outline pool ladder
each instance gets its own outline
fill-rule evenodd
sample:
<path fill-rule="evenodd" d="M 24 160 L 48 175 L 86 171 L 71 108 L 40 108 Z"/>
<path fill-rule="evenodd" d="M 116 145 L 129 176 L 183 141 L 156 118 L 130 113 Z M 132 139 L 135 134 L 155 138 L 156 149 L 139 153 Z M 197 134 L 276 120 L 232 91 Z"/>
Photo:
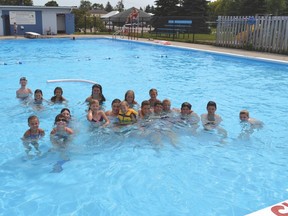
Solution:
<path fill-rule="evenodd" d="M 129 39 L 133 40 L 138 40 L 138 28 L 136 27 L 128 27 L 124 25 L 123 27 L 112 34 L 112 38 L 115 38 L 116 40 L 117 35 L 120 35 L 120 38 L 124 38 L 125 34 L 128 38 Z"/>

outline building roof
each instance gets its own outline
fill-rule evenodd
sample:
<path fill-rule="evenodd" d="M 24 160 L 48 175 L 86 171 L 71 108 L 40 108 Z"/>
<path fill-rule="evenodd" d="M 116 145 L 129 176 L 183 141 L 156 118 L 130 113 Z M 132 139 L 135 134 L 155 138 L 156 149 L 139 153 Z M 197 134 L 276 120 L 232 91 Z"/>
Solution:
<path fill-rule="evenodd" d="M 145 12 L 134 7 L 131 8 L 126 10 L 111 17 L 110 18 L 111 21 L 116 22 L 124 22 L 128 19 L 127 18 L 131 13 L 134 9 L 137 9 L 139 13 L 139 15 L 138 16 L 140 21 L 149 21 L 151 19 L 151 15 Z"/>
<path fill-rule="evenodd" d="M 112 11 L 106 14 L 101 16 L 102 19 L 107 19 L 119 13 L 119 11 Z"/>
<path fill-rule="evenodd" d="M 104 15 L 108 13 L 108 12 L 102 9 L 95 9 L 87 11 L 91 14 L 95 14 L 99 15 L 104 14 Z"/>
<path fill-rule="evenodd" d="M 0 10 L 67 10 L 71 11 L 70 10 L 78 7 L 72 6 L 62 6 L 56 7 L 52 6 L 54 7 L 46 6 L 20 6 L 4 5 L 0 5 Z"/>

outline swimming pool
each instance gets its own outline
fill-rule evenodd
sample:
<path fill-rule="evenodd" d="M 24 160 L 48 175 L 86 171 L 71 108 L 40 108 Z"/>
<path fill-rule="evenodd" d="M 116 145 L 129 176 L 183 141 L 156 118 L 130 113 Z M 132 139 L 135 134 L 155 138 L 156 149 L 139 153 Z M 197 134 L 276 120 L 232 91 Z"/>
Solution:
<path fill-rule="evenodd" d="M 45 40 L 0 40 L 0 72 L 2 90 L 0 94 L 3 102 L 0 106 L 1 124 L 0 156 L 1 160 L 0 180 L 0 208 L 4 215 L 190 215 L 244 215 L 288 198 L 287 155 L 287 110 L 286 106 L 288 86 L 288 65 L 190 50 L 134 42 L 105 39 L 49 39 Z M 137 103 L 149 98 L 148 89 L 157 88 L 159 99 L 170 98 L 173 106 L 179 108 L 182 102 L 189 101 L 193 106 L 193 110 L 200 115 L 206 112 L 206 105 L 209 100 L 217 101 L 217 113 L 223 117 L 222 125 L 228 133 L 225 143 L 219 142 L 219 135 L 212 133 L 206 133 L 200 126 L 197 136 L 193 136 L 188 130 L 179 131 L 176 148 L 164 138 L 160 147 L 153 144 L 148 140 L 124 134 L 120 136 L 92 133 L 88 128 L 85 115 L 87 107 L 83 102 L 91 94 L 91 84 L 78 82 L 46 83 L 54 79 L 84 79 L 96 81 L 103 86 L 103 92 L 106 98 L 106 109 L 110 109 L 110 103 L 115 98 L 123 99 L 125 92 L 129 89 L 135 90 Z M 63 165 L 63 171 L 59 173 L 49 173 L 60 155 L 47 152 L 50 147 L 49 134 L 53 126 L 53 119 L 63 106 L 48 106 L 42 111 L 34 111 L 31 107 L 22 105 L 15 97 L 15 92 L 19 87 L 19 79 L 22 75 L 28 78 L 28 87 L 34 90 L 38 88 L 43 90 L 44 98 L 50 99 L 56 86 L 62 86 L 65 96 L 69 101 L 68 106 L 77 122 L 78 133 L 68 150 L 70 161 Z M 40 126 L 47 133 L 40 145 L 43 157 L 27 160 L 20 138 L 27 129 L 27 119 L 32 113 L 40 117 Z M 264 128 L 252 134 L 249 140 L 238 140 L 241 129 L 239 123 L 238 114 L 241 109 L 248 109 L 252 117 L 262 120 L 265 124 Z"/>

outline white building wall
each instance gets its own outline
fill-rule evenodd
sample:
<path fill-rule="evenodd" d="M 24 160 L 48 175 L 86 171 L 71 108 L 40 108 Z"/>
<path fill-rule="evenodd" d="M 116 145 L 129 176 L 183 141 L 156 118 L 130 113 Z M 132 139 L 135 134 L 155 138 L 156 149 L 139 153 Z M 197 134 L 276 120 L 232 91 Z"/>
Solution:
<path fill-rule="evenodd" d="M 2 10 L 0 10 L 0 36 L 4 35 L 3 24 L 3 19 L 1 18 L 2 14 Z"/>
<path fill-rule="evenodd" d="M 57 19 L 56 12 L 54 11 L 43 10 L 42 13 L 42 20 L 43 34 L 46 35 L 47 33 L 47 31 L 51 30 L 51 34 L 57 34 Z"/>

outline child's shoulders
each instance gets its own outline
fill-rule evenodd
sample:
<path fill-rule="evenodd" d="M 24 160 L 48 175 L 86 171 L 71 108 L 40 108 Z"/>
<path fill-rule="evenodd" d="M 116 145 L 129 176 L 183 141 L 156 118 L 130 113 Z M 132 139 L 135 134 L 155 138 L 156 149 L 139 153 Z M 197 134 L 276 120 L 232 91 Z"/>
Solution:
<path fill-rule="evenodd" d="M 222 118 L 219 114 L 215 114 L 215 119 L 223 120 L 222 119 Z"/>
<path fill-rule="evenodd" d="M 65 131 L 69 134 L 73 134 L 74 132 L 71 128 L 67 127 L 66 126 Z"/>
<path fill-rule="evenodd" d="M 92 100 L 92 96 L 90 96 L 86 98 L 85 102 L 90 102 Z"/>
<path fill-rule="evenodd" d="M 30 130 L 29 128 L 27 131 L 26 130 L 23 136 L 23 138 L 25 138 L 29 137 L 31 133 Z"/>
<path fill-rule="evenodd" d="M 38 130 L 40 135 L 41 134 L 43 137 L 45 135 L 45 131 L 42 129 L 40 127 Z"/>
<path fill-rule="evenodd" d="M 54 135 L 56 132 L 57 131 L 56 128 L 53 128 L 50 133 L 52 135 Z"/>
<path fill-rule="evenodd" d="M 204 113 L 200 115 L 201 119 L 203 119 L 207 118 L 208 114 L 206 113 Z"/>

